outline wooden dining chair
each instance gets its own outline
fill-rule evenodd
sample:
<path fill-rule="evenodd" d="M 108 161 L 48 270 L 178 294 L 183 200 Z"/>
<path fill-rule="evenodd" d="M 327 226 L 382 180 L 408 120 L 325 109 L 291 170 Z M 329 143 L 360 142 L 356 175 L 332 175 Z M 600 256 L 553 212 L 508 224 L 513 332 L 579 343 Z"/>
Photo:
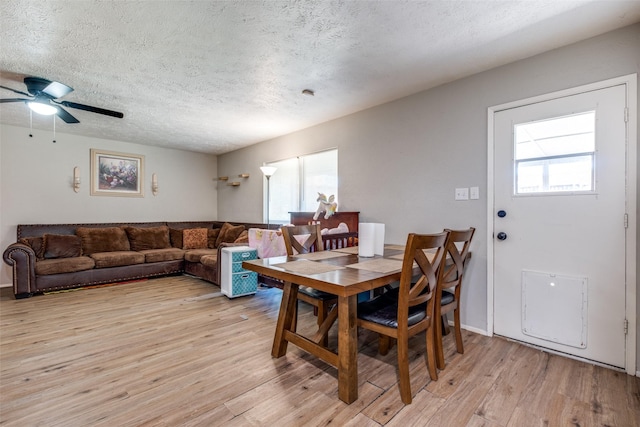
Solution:
<path fill-rule="evenodd" d="M 290 256 L 312 252 L 323 251 L 324 249 L 320 224 L 313 225 L 287 226 L 281 227 L 287 253 Z M 298 291 L 298 299 L 314 306 L 314 311 L 317 316 L 317 321 L 318 325 L 322 324 L 326 318 L 332 306 L 338 303 L 335 295 L 328 293 L 306 286 L 299 286 Z"/>
<path fill-rule="evenodd" d="M 463 277 L 469 255 L 469 247 L 476 228 L 472 227 L 466 230 L 455 230 L 445 229 L 449 234 L 447 246 L 447 260 L 441 285 L 438 289 L 438 295 L 436 299 L 441 304 L 436 304 L 436 321 L 437 365 L 440 370 L 445 368 L 443 340 L 443 334 L 449 332 L 448 328 L 447 313 L 453 311 L 456 345 L 458 354 L 464 353 L 460 321 L 460 302 Z"/>
<path fill-rule="evenodd" d="M 409 372 L 408 342 L 410 337 L 423 332 L 426 336 L 426 362 L 431 379 L 437 381 L 435 329 L 434 324 L 437 286 L 438 280 L 442 278 L 442 264 L 445 257 L 445 250 L 447 243 L 448 232 L 427 235 L 409 234 L 404 254 L 400 282 L 396 298 L 387 297 L 383 294 L 371 300 L 358 304 L 358 326 L 378 333 L 381 337 L 394 338 L 397 342 L 400 393 L 403 403 L 410 404 L 412 400 Z M 383 354 L 388 350 L 388 339 L 384 339 L 379 341 L 381 347 L 386 344 L 386 348 L 379 348 Z M 414 262 L 419 268 L 419 275 L 414 282 Z"/>

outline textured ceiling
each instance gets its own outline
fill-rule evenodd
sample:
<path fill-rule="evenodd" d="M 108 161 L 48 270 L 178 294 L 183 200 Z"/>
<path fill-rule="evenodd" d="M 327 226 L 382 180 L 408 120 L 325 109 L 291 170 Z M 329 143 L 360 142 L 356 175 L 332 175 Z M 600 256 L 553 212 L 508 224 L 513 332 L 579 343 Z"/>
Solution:
<path fill-rule="evenodd" d="M 566 1 L 550 0 L 504 1 L 158 1 L 69 1 L 1 0 L 0 5 L 0 84 L 25 92 L 23 76 L 36 76 L 64 83 L 76 89 L 62 99 L 124 112 L 123 120 L 68 108 L 81 124 L 67 124 L 56 118 L 58 132 L 217 154 L 233 150 L 349 114 L 379 104 L 640 21 L 640 1 Z M 29 109 L 22 103 L 0 104 L 0 123 L 29 127 Z M 52 118 L 34 115 L 33 128 L 52 130 Z M 0 98 L 17 98 L 16 94 L 0 88 Z M 300 94 L 306 87 L 317 92 L 313 97 Z"/>

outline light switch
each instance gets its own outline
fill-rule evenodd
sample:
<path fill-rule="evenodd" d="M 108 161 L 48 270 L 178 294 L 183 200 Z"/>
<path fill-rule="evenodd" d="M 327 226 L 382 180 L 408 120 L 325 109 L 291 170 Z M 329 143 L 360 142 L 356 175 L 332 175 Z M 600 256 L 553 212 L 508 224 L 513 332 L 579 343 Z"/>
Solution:
<path fill-rule="evenodd" d="M 456 188 L 455 191 L 455 200 L 469 200 L 469 188 Z"/>
<path fill-rule="evenodd" d="M 471 200 L 475 200 L 479 199 L 479 187 L 471 187 L 470 190 L 470 198 Z"/>

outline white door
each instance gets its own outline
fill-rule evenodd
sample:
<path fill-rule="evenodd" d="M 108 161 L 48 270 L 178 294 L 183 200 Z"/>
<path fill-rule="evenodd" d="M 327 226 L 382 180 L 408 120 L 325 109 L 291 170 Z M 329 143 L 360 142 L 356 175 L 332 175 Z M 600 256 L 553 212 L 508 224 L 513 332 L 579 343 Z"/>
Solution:
<path fill-rule="evenodd" d="M 494 333 L 545 348 L 617 367 L 625 367 L 625 236 L 626 232 L 625 193 L 626 163 L 625 85 L 621 85 L 496 112 L 494 119 L 494 266 Z"/>

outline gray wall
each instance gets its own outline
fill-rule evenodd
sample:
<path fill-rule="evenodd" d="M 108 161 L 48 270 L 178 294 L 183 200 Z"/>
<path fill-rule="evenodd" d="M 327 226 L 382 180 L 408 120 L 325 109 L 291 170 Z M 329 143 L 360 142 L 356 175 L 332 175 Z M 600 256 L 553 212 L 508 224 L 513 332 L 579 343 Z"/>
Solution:
<path fill-rule="evenodd" d="M 487 107 L 637 72 L 640 62 L 640 23 L 625 28 L 469 77 L 408 97 L 298 132 L 220 156 L 218 160 L 219 174 L 224 175 L 246 171 L 252 174 L 251 179 L 236 189 L 218 192 L 218 215 L 223 218 L 233 217 L 247 221 L 261 221 L 262 215 L 263 181 L 258 168 L 262 163 L 334 147 L 339 148 L 339 209 L 361 211 L 361 221 L 386 223 L 387 242 L 404 243 L 408 232 L 435 232 L 446 226 L 452 228 L 474 226 L 478 229 L 472 247 L 473 254 L 463 301 L 462 322 L 471 329 L 482 331 L 487 329 L 486 281 L 487 267 Z M 454 201 L 454 188 L 480 186 L 480 200 Z"/>
<path fill-rule="evenodd" d="M 217 219 L 217 190 L 213 178 L 217 176 L 217 156 L 140 145 L 125 142 L 75 136 L 58 132 L 56 145 L 51 142 L 51 132 L 33 131 L 34 138 L 28 138 L 29 129 L 10 126 L 0 126 L 0 247 L 5 248 L 16 239 L 16 224 L 43 223 L 78 223 L 166 221 Z M 145 155 L 144 198 L 90 196 L 90 148 L 141 155 Z M 3 261 L 0 265 L 0 285 L 11 284 L 11 270 Z M 75 194 L 72 187 L 73 171 L 74 166 L 79 166 L 82 182 L 80 192 Z M 151 173 L 158 174 L 159 193 L 155 197 L 151 192 Z"/>

